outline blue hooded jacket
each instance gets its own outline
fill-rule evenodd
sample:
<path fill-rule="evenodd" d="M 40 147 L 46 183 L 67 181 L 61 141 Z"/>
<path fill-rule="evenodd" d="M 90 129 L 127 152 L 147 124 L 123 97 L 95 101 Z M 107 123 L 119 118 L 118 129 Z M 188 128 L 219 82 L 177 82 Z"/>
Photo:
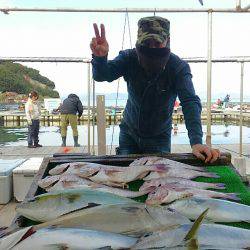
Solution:
<path fill-rule="evenodd" d="M 151 137 L 166 133 L 171 134 L 172 122 L 172 115 L 175 101 L 178 95 L 181 103 L 191 145 L 202 143 L 202 130 L 200 114 L 202 109 L 200 99 L 195 93 L 192 81 L 192 77 L 189 65 L 174 54 L 171 53 L 167 64 L 163 72 L 154 79 L 149 80 L 143 69 L 140 65 L 138 59 L 135 49 L 128 49 L 120 52 L 118 56 L 112 60 L 107 60 L 107 57 L 98 57 L 93 55 L 92 63 L 93 69 L 93 77 L 97 82 L 106 81 L 111 82 L 122 76 L 127 83 L 128 99 L 124 112 L 124 116 L 123 120 L 130 129 L 140 137 Z"/>

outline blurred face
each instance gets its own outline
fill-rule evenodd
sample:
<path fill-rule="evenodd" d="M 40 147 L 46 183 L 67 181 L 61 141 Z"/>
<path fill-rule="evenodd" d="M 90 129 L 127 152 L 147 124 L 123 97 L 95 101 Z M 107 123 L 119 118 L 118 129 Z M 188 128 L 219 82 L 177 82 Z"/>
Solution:
<path fill-rule="evenodd" d="M 167 39 L 164 43 L 160 43 L 154 40 L 149 40 L 145 42 L 147 47 L 152 48 L 162 48 L 166 47 L 167 43 L 168 40 Z"/>
<path fill-rule="evenodd" d="M 161 43 L 153 39 L 147 39 L 149 40 L 145 41 L 143 45 L 138 45 L 136 48 L 139 61 L 140 65 L 141 65 L 145 72 L 149 77 L 153 77 L 158 74 L 164 70 L 170 55 L 169 40 L 168 38 L 164 43 Z"/>
<path fill-rule="evenodd" d="M 32 99 L 32 101 L 34 101 L 38 100 L 38 96 L 34 96 L 30 99 Z"/>

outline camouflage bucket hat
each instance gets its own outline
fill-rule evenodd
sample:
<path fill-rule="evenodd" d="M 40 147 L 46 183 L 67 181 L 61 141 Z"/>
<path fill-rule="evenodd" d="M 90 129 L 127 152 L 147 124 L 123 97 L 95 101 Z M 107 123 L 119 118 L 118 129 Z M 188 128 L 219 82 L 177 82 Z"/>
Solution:
<path fill-rule="evenodd" d="M 136 45 L 147 45 L 144 43 L 148 40 L 152 39 L 160 43 L 161 43 L 165 42 L 168 37 L 169 39 L 170 32 L 169 34 L 170 27 L 170 23 L 167 19 L 157 16 L 153 16 L 151 17 L 147 17 L 141 18 L 138 22 L 138 33 Z"/>

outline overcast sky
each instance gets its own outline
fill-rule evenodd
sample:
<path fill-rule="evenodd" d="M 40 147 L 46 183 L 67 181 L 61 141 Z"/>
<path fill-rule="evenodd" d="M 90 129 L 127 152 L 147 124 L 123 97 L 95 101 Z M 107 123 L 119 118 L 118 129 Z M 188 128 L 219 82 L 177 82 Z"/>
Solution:
<path fill-rule="evenodd" d="M 1 56 L 35 56 L 84 57 L 91 58 L 89 43 L 93 35 L 92 22 L 103 23 L 106 28 L 107 39 L 110 46 L 109 58 L 111 59 L 118 54 L 122 47 L 122 36 L 124 24 L 125 14 L 113 13 L 40 13 L 36 12 L 30 13 L 13 12 L 8 15 L 0 13 L 0 34 Z M 155 13 L 169 19 L 171 23 L 171 51 L 181 57 L 207 57 L 207 13 Z M 213 57 L 242 56 L 250 56 L 250 13 L 243 13 L 239 14 L 213 14 Z M 0 7 L 35 7 L 60 8 L 64 7 L 77 8 L 130 8 L 134 7 L 153 8 L 201 8 L 198 0 L 128 0 L 84 1 L 76 0 L 72 1 L 34 0 L 0 0 Z M 55 82 L 56 88 L 62 96 L 74 92 L 80 94 L 87 94 L 87 66 L 82 64 L 50 63 L 29 63 L 28 66 L 38 69 L 40 73 Z M 214 96 L 229 94 L 233 96 L 239 95 L 240 79 L 240 64 L 213 64 L 212 92 Z M 204 96 L 206 89 L 206 64 L 191 64 L 195 88 L 197 93 Z M 204 0 L 204 8 L 235 8 L 236 0 Z M 136 14 L 130 12 L 129 17 L 133 47 L 136 40 L 138 18 L 154 14 L 144 13 Z M 116 92 L 117 82 L 112 83 L 97 83 L 96 91 L 100 93 L 111 93 Z M 246 63 L 245 68 L 245 96 L 250 96 L 250 63 Z M 126 30 L 124 48 L 130 48 L 128 28 Z M 120 93 L 126 93 L 126 85 L 121 83 Z M 242 0 L 242 6 L 250 5 L 250 0 Z"/>

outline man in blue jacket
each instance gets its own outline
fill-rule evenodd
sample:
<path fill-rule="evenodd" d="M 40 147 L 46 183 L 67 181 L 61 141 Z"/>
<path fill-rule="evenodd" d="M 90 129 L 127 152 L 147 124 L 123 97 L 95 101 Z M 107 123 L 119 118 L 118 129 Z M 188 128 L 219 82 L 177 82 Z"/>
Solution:
<path fill-rule="evenodd" d="M 221 155 L 217 149 L 213 149 L 202 143 L 202 130 L 200 114 L 202 109 L 199 97 L 195 93 L 192 81 L 192 77 L 189 65 L 174 54 L 170 52 L 170 37 L 169 30 L 170 24 L 168 20 L 161 17 L 154 16 L 141 18 L 138 23 L 138 32 L 136 48 L 127 50 L 121 51 L 117 57 L 112 60 L 107 60 L 109 46 L 105 36 L 105 28 L 103 24 L 100 25 L 101 35 L 96 23 L 94 24 L 95 36 L 92 40 L 90 45 L 93 55 L 92 63 L 93 67 L 93 78 L 97 81 L 106 81 L 110 82 L 117 79 L 122 76 L 127 83 L 128 94 L 128 98 L 124 113 L 124 117 L 120 125 L 119 148 L 118 154 L 132 154 L 149 153 L 170 152 L 171 142 L 172 114 L 175 101 L 178 95 L 181 102 L 193 154 L 199 158 L 208 162 L 213 162 Z"/>

